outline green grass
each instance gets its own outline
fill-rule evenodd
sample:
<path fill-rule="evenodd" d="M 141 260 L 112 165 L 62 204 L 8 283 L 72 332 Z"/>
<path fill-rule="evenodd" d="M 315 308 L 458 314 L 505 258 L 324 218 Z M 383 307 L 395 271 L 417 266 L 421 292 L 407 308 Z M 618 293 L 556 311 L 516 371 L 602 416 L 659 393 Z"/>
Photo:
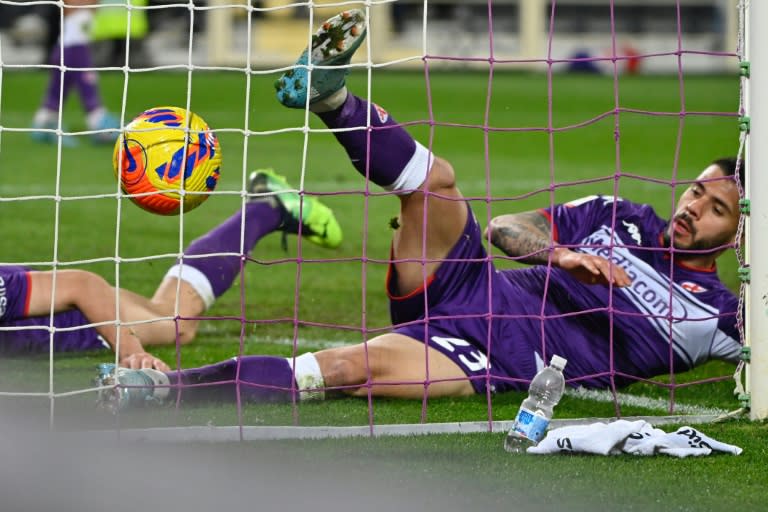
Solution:
<path fill-rule="evenodd" d="M 401 122 L 411 123 L 410 132 L 453 163 L 464 196 L 484 198 L 489 174 L 494 201 L 472 200 L 472 207 L 483 225 L 491 216 L 614 189 L 633 200 L 652 204 L 663 217 L 670 214 L 677 189 L 624 176 L 614 182 L 615 171 L 668 180 L 677 159 L 680 179 L 691 179 L 714 158 L 737 153 L 738 128 L 734 117 L 705 115 L 677 116 L 682 109 L 678 78 L 662 76 L 621 77 L 618 94 L 621 107 L 674 113 L 670 116 L 612 115 L 578 129 L 560 130 L 601 116 L 615 107 L 613 81 L 606 77 L 554 75 L 553 136 L 542 130 L 548 126 L 547 84 L 545 75 L 495 73 L 487 117 L 488 131 L 454 125 L 485 125 L 487 73 L 435 73 L 430 76 L 431 111 L 423 74 L 374 70 L 371 96 Z M 186 74 L 151 72 L 131 75 L 126 100 L 126 118 L 154 105 L 187 103 L 219 132 L 225 161 L 217 195 L 184 217 L 180 240 L 180 219 L 148 215 L 126 200 L 117 201 L 110 148 L 92 146 L 84 139 L 77 149 L 32 145 L 27 134 L 12 129 L 28 127 L 46 78 L 42 74 L 7 71 L 3 74 L 0 153 L 0 218 L 5 220 L 0 262 L 104 260 L 80 265 L 116 281 L 115 251 L 125 260 L 120 265 L 120 285 L 150 295 L 180 248 L 238 209 L 243 178 L 255 167 L 273 167 L 298 186 L 304 153 L 303 112 L 279 108 L 273 98 L 272 75 L 253 75 L 249 82 L 243 73 L 197 73 L 189 85 Z M 241 283 L 246 297 L 244 338 L 239 321 L 204 321 L 197 340 L 180 353 L 184 368 L 224 359 L 242 353 L 290 355 L 295 334 L 300 352 L 319 349 L 330 343 L 353 343 L 390 324 L 383 288 L 390 237 L 388 220 L 398 212 L 396 199 L 362 195 L 363 183 L 330 133 L 311 132 L 306 147 L 305 189 L 311 192 L 347 192 L 323 199 L 337 212 L 346 235 L 342 248 L 330 252 L 302 243 L 303 259 L 348 258 L 346 262 L 305 262 L 297 279 L 296 240 L 290 238 L 288 253 L 283 252 L 277 234 L 261 240 L 243 278 L 210 309 L 210 317 L 239 314 Z M 759 509 L 763 466 L 765 426 L 736 422 L 705 427 L 704 432 L 747 449 L 741 457 L 716 457 L 702 461 L 591 457 L 512 458 L 500 450 L 501 435 L 323 442 L 307 457 L 339 457 L 353 465 L 374 458 L 391 471 L 421 472 L 425 459 L 438 480 L 451 473 L 472 469 L 462 485 L 488 490 L 487 505 L 496 508 L 528 486 L 547 495 L 541 479 L 554 473 L 552 496 L 571 495 L 575 509 L 600 497 L 625 509 L 715 510 L 738 505 Z M 488 420 L 486 396 L 462 399 L 429 400 L 423 417 L 421 402 L 378 399 L 372 402 L 350 399 L 286 406 L 246 406 L 240 418 L 231 404 L 151 410 L 120 417 L 120 426 L 225 425 L 238 424 L 364 425 L 369 422 L 398 423 Z M 51 383 L 47 356 L 0 360 L 0 392 L 64 392 L 87 388 L 95 364 L 108 357 L 104 354 L 56 354 Z M 738 105 L 738 79 L 734 76 L 688 76 L 685 82 L 685 112 L 736 112 Z M 54 418 L 60 428 L 114 426 L 116 419 L 94 412 L 92 392 L 57 397 Z M 736 408 L 730 381 L 678 389 L 675 398 L 683 403 L 730 410 Z M 556 411 L 559 418 L 614 416 L 614 405 L 566 397 Z M 48 422 L 48 398 L 0 399 L 4 411 L 18 410 Z M 512 419 L 522 396 L 512 393 L 492 397 L 493 420 Z M 114 109 L 122 103 L 122 74 L 102 75 L 105 102 Z M 731 366 L 714 362 L 677 378 L 683 382 L 732 373 Z M 719 274 L 733 290 L 739 289 L 733 254 L 720 260 Z M 84 130 L 77 102 L 69 101 L 64 119 L 71 130 Z M 653 385 L 634 385 L 627 391 L 644 396 L 668 398 L 667 390 Z M 355 91 L 367 91 L 364 73 L 354 73 L 350 81 Z M 294 320 L 348 326 L 345 330 L 297 325 Z M 664 413 L 625 405 L 622 415 Z M 303 453 L 306 443 L 279 443 L 280 449 Z M 177 360 L 173 347 L 154 350 L 167 361 Z M 600 182 L 569 187 L 561 185 L 586 178 Z M 619 168 L 614 130 L 620 127 Z M 538 128 L 531 132 L 509 131 L 516 127 Z M 254 133 L 245 140 L 241 132 L 246 128 Z M 311 128 L 323 128 L 312 118 Z"/>

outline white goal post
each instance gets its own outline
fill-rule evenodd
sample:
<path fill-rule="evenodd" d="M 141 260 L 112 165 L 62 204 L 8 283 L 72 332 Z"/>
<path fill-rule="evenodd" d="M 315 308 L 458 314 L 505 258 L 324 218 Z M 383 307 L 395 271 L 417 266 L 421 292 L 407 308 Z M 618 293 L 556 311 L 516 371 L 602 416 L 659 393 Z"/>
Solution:
<path fill-rule="evenodd" d="M 768 260 L 768 203 L 763 201 L 759 191 L 768 192 L 768 175 L 762 163 L 768 159 L 768 147 L 765 142 L 768 138 L 768 102 L 760 99 L 768 87 L 768 33 L 764 25 L 768 20 L 768 2 L 743 0 L 746 6 L 745 35 L 745 60 L 749 66 L 749 78 L 745 80 L 745 115 L 750 118 L 746 147 L 746 181 L 747 197 L 750 201 L 750 213 L 746 221 L 746 261 L 748 265 L 750 278 L 746 300 L 745 329 L 746 336 L 745 345 L 750 349 L 750 363 L 746 365 L 746 380 L 750 403 L 750 417 L 754 420 L 768 419 L 768 395 L 765 391 L 768 384 Z"/>

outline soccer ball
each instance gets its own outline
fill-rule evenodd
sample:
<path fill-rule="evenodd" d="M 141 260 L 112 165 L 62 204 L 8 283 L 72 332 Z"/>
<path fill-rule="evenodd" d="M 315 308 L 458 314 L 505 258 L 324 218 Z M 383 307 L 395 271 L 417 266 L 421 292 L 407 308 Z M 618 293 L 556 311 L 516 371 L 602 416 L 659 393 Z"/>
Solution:
<path fill-rule="evenodd" d="M 182 209 L 187 212 L 199 206 L 215 188 L 219 179 L 222 156 L 218 139 L 201 117 L 182 108 L 174 107 L 157 107 L 142 112 L 127 125 L 114 145 L 113 164 L 116 176 L 124 193 L 129 194 L 130 199 L 141 208 L 160 215 L 177 215 Z"/>

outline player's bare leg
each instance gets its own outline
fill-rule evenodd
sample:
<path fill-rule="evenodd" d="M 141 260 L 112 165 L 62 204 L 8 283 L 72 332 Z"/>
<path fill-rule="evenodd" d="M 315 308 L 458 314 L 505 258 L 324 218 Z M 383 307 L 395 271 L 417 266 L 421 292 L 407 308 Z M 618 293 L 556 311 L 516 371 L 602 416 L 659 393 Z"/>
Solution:
<path fill-rule="evenodd" d="M 186 344 L 192 341 L 195 337 L 199 321 L 198 317 L 203 314 L 206 309 L 205 302 L 193 285 L 186 281 L 171 277 L 165 277 L 151 299 L 127 290 L 121 290 L 121 308 L 125 321 L 136 322 L 131 327 L 145 345 L 176 344 L 177 337 L 180 344 Z M 177 296 L 178 298 L 178 313 L 177 310 Z"/>
<path fill-rule="evenodd" d="M 401 205 L 399 224 L 393 235 L 393 251 L 395 260 L 424 260 L 396 262 L 399 292 L 404 295 L 423 286 L 425 277 L 433 274 L 459 238 L 464 229 L 468 213 L 468 208 L 455 184 L 455 177 L 452 166 L 445 160 L 436 157 L 431 170 L 419 191 L 400 197 Z"/>
<path fill-rule="evenodd" d="M 368 395 L 369 386 L 373 396 L 421 399 L 426 391 L 430 397 L 467 396 L 475 393 L 464 372 L 449 358 L 435 349 L 425 345 L 421 342 L 410 337 L 395 333 L 389 333 L 377 337 L 364 344 L 328 349 L 315 353 L 327 388 L 338 388 L 353 396 L 364 397 Z"/>
<path fill-rule="evenodd" d="M 93 273 L 81 270 L 61 270 L 55 271 L 29 272 L 29 302 L 26 313 L 30 316 L 48 315 L 51 311 L 58 312 L 74 309 L 78 309 L 88 321 L 94 323 L 96 331 L 117 351 L 122 363 L 128 358 L 138 358 L 134 361 L 139 367 L 151 367 L 167 369 L 167 365 L 144 351 L 142 341 L 130 326 L 116 323 L 118 302 L 115 289 L 101 277 Z M 121 308 L 120 320 L 124 321 L 122 314 Z"/>

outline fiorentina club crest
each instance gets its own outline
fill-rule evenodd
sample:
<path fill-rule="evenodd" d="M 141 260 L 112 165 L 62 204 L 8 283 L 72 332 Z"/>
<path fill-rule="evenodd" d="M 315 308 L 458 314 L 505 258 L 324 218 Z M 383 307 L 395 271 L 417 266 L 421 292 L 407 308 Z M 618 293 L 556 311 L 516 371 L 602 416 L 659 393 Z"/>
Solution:
<path fill-rule="evenodd" d="M 687 281 L 681 283 L 681 287 L 686 290 L 692 293 L 701 293 L 707 291 L 707 289 L 699 285 L 699 284 Z"/>
<path fill-rule="evenodd" d="M 382 124 L 386 123 L 389 117 L 388 112 L 376 104 L 373 105 L 377 113 L 379 119 Z"/>

